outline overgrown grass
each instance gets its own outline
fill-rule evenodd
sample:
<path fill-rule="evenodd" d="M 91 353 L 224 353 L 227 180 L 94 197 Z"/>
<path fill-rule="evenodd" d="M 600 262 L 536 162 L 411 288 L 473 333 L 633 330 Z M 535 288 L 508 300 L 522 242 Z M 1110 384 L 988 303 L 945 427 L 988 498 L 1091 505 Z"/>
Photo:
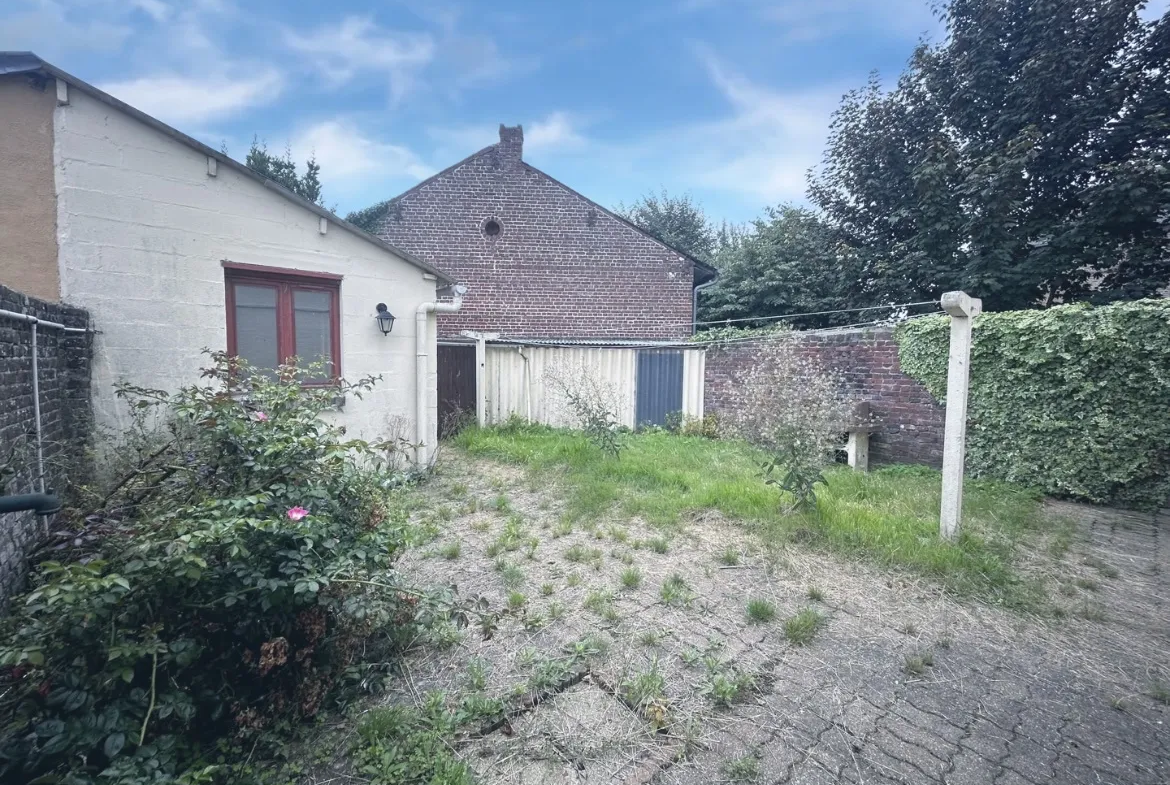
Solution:
<path fill-rule="evenodd" d="M 492 429 L 465 429 L 455 442 L 471 454 L 517 463 L 560 482 L 567 495 L 566 515 L 575 520 L 594 519 L 612 510 L 642 518 L 666 530 L 678 527 L 700 512 L 714 510 L 759 532 L 767 545 L 776 546 L 794 542 L 917 572 L 942 584 L 956 594 L 979 597 L 1010 608 L 1033 610 L 1044 607 L 1046 595 L 1038 581 L 1022 579 L 1014 565 L 1021 542 L 1040 529 L 1051 525 L 1041 512 L 1039 494 L 997 481 L 968 480 L 965 486 L 963 532 L 956 543 L 943 542 L 938 535 L 940 473 L 916 465 L 888 467 L 864 474 L 836 467 L 827 471 L 827 486 L 819 486 L 816 511 L 786 514 L 782 491 L 761 481 L 762 452 L 741 442 L 655 433 L 629 435 L 620 459 L 606 458 L 579 433 L 536 426 L 514 426 Z"/>

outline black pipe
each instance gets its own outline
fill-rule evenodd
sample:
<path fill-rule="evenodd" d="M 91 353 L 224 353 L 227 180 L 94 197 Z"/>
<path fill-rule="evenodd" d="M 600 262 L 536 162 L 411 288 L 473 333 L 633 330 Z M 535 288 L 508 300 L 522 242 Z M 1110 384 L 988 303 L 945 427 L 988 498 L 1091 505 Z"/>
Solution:
<path fill-rule="evenodd" d="M 59 497 L 54 494 L 21 494 L 23 495 L 0 496 L 0 514 L 12 512 L 31 511 L 38 515 L 47 515 L 52 514 L 60 510 L 61 504 Z"/>

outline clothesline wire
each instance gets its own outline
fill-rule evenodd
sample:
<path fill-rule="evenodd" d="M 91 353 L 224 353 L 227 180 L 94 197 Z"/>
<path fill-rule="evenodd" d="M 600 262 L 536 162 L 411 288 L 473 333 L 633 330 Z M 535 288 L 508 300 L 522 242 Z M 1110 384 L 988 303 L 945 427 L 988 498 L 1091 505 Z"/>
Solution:
<path fill-rule="evenodd" d="M 702 345 L 725 344 L 758 341 L 776 340 L 787 338 L 790 333 L 770 333 L 766 334 L 723 338 L 699 339 L 692 339 L 686 343 L 695 345 Z M 889 324 L 891 320 L 874 320 L 870 321 L 830 327 L 797 331 L 795 335 L 823 334 L 837 331 Z M 943 311 L 934 311 L 910 316 L 897 321 L 902 322 L 937 315 Z"/>
<path fill-rule="evenodd" d="M 872 310 L 908 308 L 931 305 L 938 306 L 940 301 L 930 300 L 895 304 L 870 306 L 862 308 L 849 308 L 810 312 L 792 313 L 767 316 L 693 322 L 689 321 L 683 322 L 654 323 L 655 328 L 688 327 L 693 326 L 715 328 L 721 326 L 729 326 L 746 322 L 772 322 L 807 317 L 824 316 L 847 313 L 859 313 Z M 627 335 L 629 330 L 628 326 L 612 326 L 600 331 L 595 328 L 591 331 L 593 337 L 599 337 L 597 333 L 619 336 Z M 741 329 L 751 329 L 750 325 Z"/>
<path fill-rule="evenodd" d="M 759 317 L 746 317 L 742 318 L 713 320 L 692 322 L 696 325 L 724 325 L 743 322 L 768 321 L 815 316 L 831 315 L 845 313 L 856 313 L 870 310 L 887 309 L 893 309 L 926 305 L 937 305 L 939 300 L 931 300 L 885 305 L 880 305 L 857 308 L 839 309 L 822 311 L 775 315 Z"/>

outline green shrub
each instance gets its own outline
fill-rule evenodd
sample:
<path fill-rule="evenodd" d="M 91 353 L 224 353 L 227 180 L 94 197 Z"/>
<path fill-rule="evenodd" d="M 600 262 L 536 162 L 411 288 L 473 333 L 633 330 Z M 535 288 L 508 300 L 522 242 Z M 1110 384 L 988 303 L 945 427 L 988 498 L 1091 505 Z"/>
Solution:
<path fill-rule="evenodd" d="M 1077 304 L 1036 311 L 989 313 L 976 319 L 972 353 L 968 424 L 967 465 L 972 474 L 1008 480 L 1053 494 L 1097 502 L 1152 509 L 1170 499 L 1170 340 L 1170 300 L 1143 300 L 1100 307 Z M 897 329 L 902 370 L 926 386 L 940 400 L 945 396 L 948 348 L 948 321 L 944 317 L 913 320 Z"/>
<path fill-rule="evenodd" d="M 554 397 L 559 400 L 575 423 L 575 427 L 583 432 L 589 442 L 607 456 L 617 459 L 624 446 L 623 435 L 625 431 L 617 414 L 619 396 L 614 385 L 587 371 L 583 372 L 579 369 L 554 367 L 545 373 L 545 382 Z"/>
<path fill-rule="evenodd" d="M 0 630 L 4 722 L 0 737 L 0 780 L 84 783 L 192 782 L 232 775 L 227 770 L 203 769 L 203 754 L 214 743 L 225 739 L 250 744 L 262 734 L 315 714 L 342 677 L 364 683 L 375 671 L 361 668 L 358 655 L 385 654 L 416 616 L 416 599 L 392 586 L 391 565 L 405 541 L 406 514 L 394 509 L 375 469 L 383 446 L 341 440 L 341 430 L 319 417 L 340 394 L 360 396 L 374 380 L 327 390 L 301 388 L 301 373 L 285 367 L 274 377 L 252 374 L 216 354 L 206 385 L 186 388 L 172 396 L 146 390 L 123 390 L 134 412 L 156 411 L 167 425 L 164 445 L 110 493 L 107 506 L 86 519 L 101 536 L 77 539 L 97 544 L 38 565 L 30 589 Z"/>
<path fill-rule="evenodd" d="M 718 416 L 712 412 L 700 418 L 678 412 L 671 412 L 666 415 L 665 426 L 667 431 L 684 436 L 714 439 L 719 437 L 719 423 Z"/>

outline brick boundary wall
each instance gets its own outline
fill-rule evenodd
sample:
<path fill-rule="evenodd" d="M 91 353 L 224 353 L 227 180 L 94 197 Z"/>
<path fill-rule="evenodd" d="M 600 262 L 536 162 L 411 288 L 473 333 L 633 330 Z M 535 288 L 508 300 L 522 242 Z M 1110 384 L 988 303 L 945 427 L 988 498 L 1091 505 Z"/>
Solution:
<path fill-rule="evenodd" d="M 82 466 L 91 428 L 90 381 L 92 335 L 88 333 L 66 333 L 57 329 L 38 326 L 38 355 L 43 448 L 46 471 L 46 490 L 63 489 L 65 465 Z M 12 476 L 5 470 L 2 492 L 9 495 L 38 491 L 32 376 L 31 323 L 0 317 L 0 468 L 8 466 L 16 473 Z M 25 512 L 0 515 L 0 606 L 23 587 L 29 553 L 42 541 L 50 521 Z M 88 313 L 82 309 L 40 301 L 0 285 L 0 310 L 18 312 L 73 327 L 88 326 Z"/>
<path fill-rule="evenodd" d="M 821 362 L 824 367 L 840 374 L 849 397 L 870 402 L 878 427 L 871 435 L 870 458 L 876 464 L 911 463 L 941 467 L 945 409 L 920 383 L 900 371 L 897 345 L 891 330 L 873 328 L 801 335 L 802 347 Z M 712 346 L 707 352 L 704 396 L 705 412 L 719 414 L 733 410 L 738 405 L 734 379 L 756 359 L 760 345 L 757 341 Z"/>

